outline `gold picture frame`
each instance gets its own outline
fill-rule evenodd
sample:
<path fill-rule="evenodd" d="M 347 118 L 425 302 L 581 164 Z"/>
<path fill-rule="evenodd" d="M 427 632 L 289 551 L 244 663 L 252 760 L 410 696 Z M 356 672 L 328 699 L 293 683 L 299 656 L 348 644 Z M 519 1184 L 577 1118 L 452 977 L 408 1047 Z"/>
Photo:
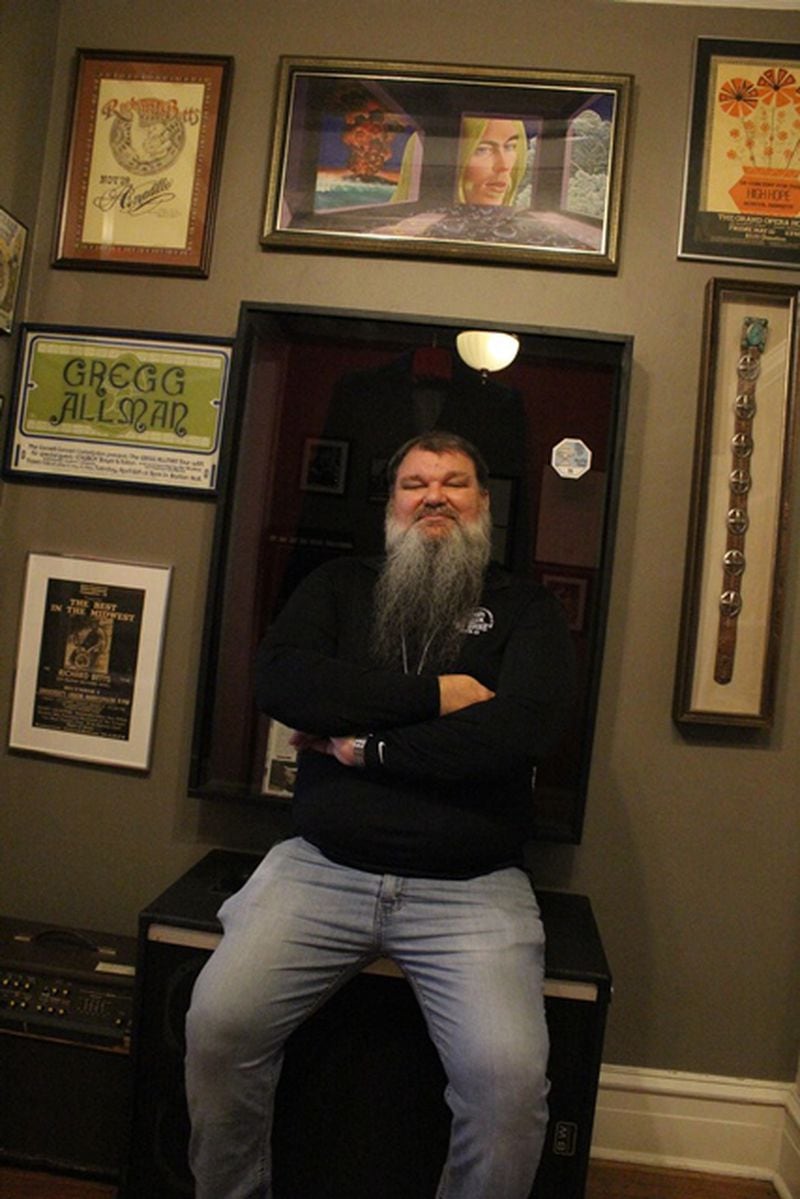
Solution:
<path fill-rule="evenodd" d="M 28 232 L 27 227 L 0 205 L 0 332 L 10 334 L 14 326 L 14 320 Z"/>
<path fill-rule="evenodd" d="M 632 76 L 293 57 L 280 60 L 277 110 L 262 239 L 263 248 L 287 248 L 423 256 L 602 271 L 617 270 L 624 157 L 632 84 Z"/>

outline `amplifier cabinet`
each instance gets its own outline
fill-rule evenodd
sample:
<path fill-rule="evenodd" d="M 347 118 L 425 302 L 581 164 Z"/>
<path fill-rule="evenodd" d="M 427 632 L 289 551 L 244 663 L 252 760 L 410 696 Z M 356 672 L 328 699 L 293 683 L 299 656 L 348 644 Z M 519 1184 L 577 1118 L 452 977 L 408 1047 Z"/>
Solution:
<path fill-rule="evenodd" d="M 275 1199 L 433 1199 L 447 1144 L 450 1116 L 443 1099 L 444 1073 L 409 985 L 390 962 L 380 962 L 352 980 L 293 1035 L 289 1042 L 277 1097 L 273 1138 Z M 140 941 L 134 1028 L 134 1109 L 130 1155 L 121 1193 L 124 1199 L 185 1199 L 194 1193 L 186 1157 L 189 1129 L 183 1082 L 184 1024 L 194 980 L 221 936 L 215 913 L 225 898 L 245 882 L 259 858 L 215 849 L 143 911 L 140 918 Z M 587 897 L 557 892 L 538 892 L 547 938 L 546 1006 L 550 1033 L 550 1120 L 547 1143 L 530 1199 L 581 1199 L 584 1193 L 607 1007 L 612 981 Z"/>
<path fill-rule="evenodd" d="M 18 1165 L 116 1180 L 127 1152 L 127 1135 L 130 1119 L 131 1068 L 130 1047 L 137 940 L 107 934 L 32 923 L 11 918 L 0 918 L 0 1076 L 4 1100 L 0 1106 L 0 1160 Z"/>

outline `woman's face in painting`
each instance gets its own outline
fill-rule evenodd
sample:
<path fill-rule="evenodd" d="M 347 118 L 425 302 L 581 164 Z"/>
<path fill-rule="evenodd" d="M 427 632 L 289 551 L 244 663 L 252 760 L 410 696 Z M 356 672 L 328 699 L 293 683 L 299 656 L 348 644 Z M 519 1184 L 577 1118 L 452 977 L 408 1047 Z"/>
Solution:
<path fill-rule="evenodd" d="M 511 174 L 522 148 L 519 123 L 511 120 L 489 119 L 481 139 L 466 164 L 463 177 L 463 191 L 467 204 L 498 205 L 505 203 L 511 186 Z"/>

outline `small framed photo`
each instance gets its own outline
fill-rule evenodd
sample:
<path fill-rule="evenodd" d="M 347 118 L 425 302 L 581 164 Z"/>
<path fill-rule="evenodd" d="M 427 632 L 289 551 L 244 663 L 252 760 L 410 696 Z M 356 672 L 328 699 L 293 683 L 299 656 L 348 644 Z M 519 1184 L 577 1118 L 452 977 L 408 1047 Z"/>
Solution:
<path fill-rule="evenodd" d="M 27 227 L 0 206 L 0 332 L 11 334 L 12 330 L 27 238 Z"/>
<path fill-rule="evenodd" d="M 800 109 L 800 44 L 702 38 L 696 44 L 694 85 L 687 150 L 679 257 L 796 269 L 800 252 L 800 141 L 797 134 Z"/>
<path fill-rule="evenodd" d="M 518 479 L 495 476 L 490 476 L 489 481 L 489 488 L 491 519 L 492 556 L 500 564 L 510 568 L 513 554 L 514 527 L 516 514 L 516 499 L 518 484 Z"/>
<path fill-rule="evenodd" d="M 800 332 L 800 291 L 790 285 L 715 279 L 708 284 L 696 435 L 689 535 L 687 545 L 680 641 L 673 709 L 675 723 L 769 727 L 773 718 L 785 585 L 792 467 L 796 456 L 798 393 L 797 355 Z"/>
<path fill-rule="evenodd" d="M 624 156 L 632 77 L 625 75 L 283 57 L 262 243 L 266 247 L 408 255 L 608 271 L 617 270 Z"/>
<path fill-rule="evenodd" d="M 370 459 L 369 469 L 367 501 L 372 504 L 386 504 L 389 498 L 388 480 L 386 474 L 389 458 L 385 456 L 375 456 Z"/>
<path fill-rule="evenodd" d="M 233 62 L 229 57 L 79 50 L 70 129 L 53 263 L 54 267 L 208 276 Z"/>
<path fill-rule="evenodd" d="M 30 553 L 27 565 L 8 748 L 134 770 L 148 770 L 172 568 L 36 553 Z"/>
<path fill-rule="evenodd" d="M 559 570 L 544 569 L 540 577 L 542 585 L 554 594 L 566 612 L 568 626 L 571 631 L 582 632 L 584 628 L 588 588 L 588 579 L 585 575 L 564 573 Z"/>
<path fill-rule="evenodd" d="M 305 439 L 301 465 L 300 487 L 302 491 L 325 493 L 335 495 L 343 495 L 346 487 L 349 443 L 346 441 L 313 437 Z"/>

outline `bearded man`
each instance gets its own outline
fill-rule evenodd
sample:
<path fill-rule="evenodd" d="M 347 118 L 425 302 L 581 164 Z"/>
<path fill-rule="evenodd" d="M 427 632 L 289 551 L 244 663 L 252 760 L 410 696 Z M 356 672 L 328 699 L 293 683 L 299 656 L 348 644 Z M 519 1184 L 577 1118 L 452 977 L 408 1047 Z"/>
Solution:
<path fill-rule="evenodd" d="M 293 1030 L 354 974 L 379 956 L 393 958 L 411 983 L 448 1078 L 445 1096 L 452 1113 L 451 1139 L 436 1199 L 528 1199 L 546 1132 L 548 1043 L 543 1001 L 544 938 L 534 893 L 522 865 L 532 806 L 532 777 L 537 761 L 556 745 L 572 701 L 572 653 L 563 613 L 548 591 L 513 578 L 490 561 L 488 473 L 478 449 L 453 434 L 436 431 L 403 445 L 390 463 L 385 560 L 343 558 L 327 563 L 303 581 L 269 632 L 259 653 L 256 694 L 262 711 L 295 729 L 299 761 L 293 806 L 296 835 L 272 848 L 246 885 L 219 912 L 225 935 L 196 983 L 187 1025 L 187 1092 L 192 1120 L 191 1159 L 199 1199 L 267 1199 L 271 1196 L 270 1135 L 274 1097 L 286 1041 Z"/>

